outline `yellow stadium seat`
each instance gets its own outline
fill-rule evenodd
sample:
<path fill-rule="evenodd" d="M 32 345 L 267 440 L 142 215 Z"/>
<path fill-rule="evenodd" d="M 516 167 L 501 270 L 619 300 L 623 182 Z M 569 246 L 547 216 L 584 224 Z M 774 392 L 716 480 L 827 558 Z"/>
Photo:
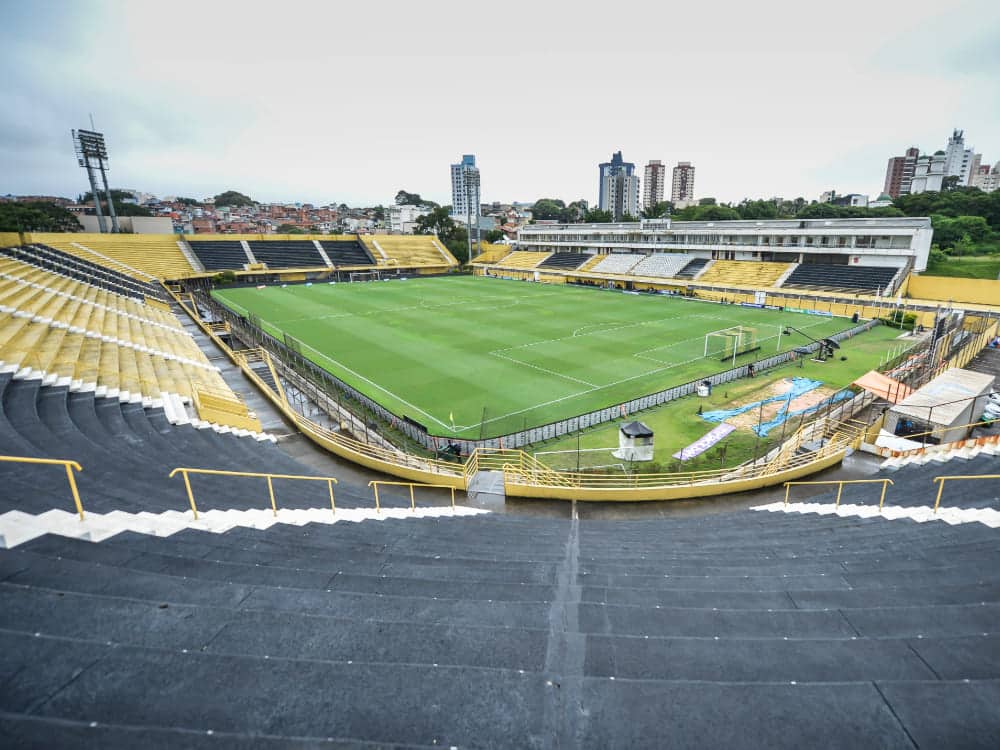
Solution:
<path fill-rule="evenodd" d="M 698 284 L 715 285 L 732 285 L 757 288 L 770 287 L 790 268 L 791 264 L 787 263 L 750 261 L 737 261 L 715 260 L 697 280 Z"/>
<path fill-rule="evenodd" d="M 532 269 L 553 254 L 548 252 L 540 252 L 514 251 L 500 260 L 496 265 L 501 268 L 522 269 Z"/>

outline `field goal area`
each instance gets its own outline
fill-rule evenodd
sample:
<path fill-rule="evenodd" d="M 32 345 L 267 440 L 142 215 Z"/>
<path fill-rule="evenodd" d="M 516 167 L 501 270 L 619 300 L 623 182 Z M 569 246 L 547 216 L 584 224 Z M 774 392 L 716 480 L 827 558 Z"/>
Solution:
<path fill-rule="evenodd" d="M 708 358 L 717 358 L 721 361 L 735 361 L 737 356 L 760 350 L 757 340 L 757 328 L 739 325 L 707 333 L 705 336 L 703 357 Z"/>

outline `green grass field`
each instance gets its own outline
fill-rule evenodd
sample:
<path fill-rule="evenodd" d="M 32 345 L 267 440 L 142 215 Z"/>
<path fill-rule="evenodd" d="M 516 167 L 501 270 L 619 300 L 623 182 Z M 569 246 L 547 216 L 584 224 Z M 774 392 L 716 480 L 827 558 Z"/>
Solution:
<path fill-rule="evenodd" d="M 688 396 L 632 416 L 647 424 L 655 433 L 654 462 L 663 470 L 707 470 L 737 465 L 767 451 L 780 442 L 783 431 L 775 430 L 765 439 L 758 440 L 751 429 L 739 428 L 713 449 L 681 465 L 672 455 L 695 441 L 716 426 L 697 415 L 699 408 L 706 411 L 733 408 L 759 399 L 772 384 L 790 377 L 805 377 L 820 381 L 832 392 L 846 386 L 867 372 L 880 366 L 887 351 L 900 352 L 916 343 L 897 330 L 884 325 L 844 343 L 837 356 L 821 364 L 810 359 L 790 362 L 764 372 L 753 379 L 743 379 L 715 388 L 709 397 Z M 539 458 L 549 465 L 561 469 L 610 465 L 618 461 L 610 454 L 618 445 L 618 423 L 609 423 L 586 430 L 582 434 L 563 437 L 532 448 L 532 452 L 545 451 Z M 652 471 L 649 464 L 636 465 L 638 471 Z M 799 422 L 793 419 L 788 430 L 793 430 Z M 584 452 L 577 456 L 576 450 L 578 446 Z"/>
<path fill-rule="evenodd" d="M 229 289 L 212 292 L 223 303 L 241 314 L 254 313 L 272 335 L 288 334 L 303 342 L 303 354 L 395 413 L 423 422 L 433 434 L 470 438 L 493 437 L 584 413 L 693 380 L 730 367 L 717 357 L 703 357 L 705 333 L 737 325 L 755 327 L 760 352 L 737 358 L 739 364 L 808 343 L 801 335 L 779 336 L 781 326 L 791 325 L 819 338 L 850 327 L 850 320 L 692 301 L 675 297 L 623 294 L 604 290 L 465 277 L 370 283 Z"/>

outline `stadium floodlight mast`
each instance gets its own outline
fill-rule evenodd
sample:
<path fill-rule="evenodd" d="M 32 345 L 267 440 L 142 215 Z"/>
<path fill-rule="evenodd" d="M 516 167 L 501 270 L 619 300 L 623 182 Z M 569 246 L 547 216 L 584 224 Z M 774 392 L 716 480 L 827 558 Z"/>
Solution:
<path fill-rule="evenodd" d="M 468 258 L 470 263 L 472 259 L 472 221 L 474 216 L 478 254 L 482 252 L 481 243 L 479 213 L 480 215 L 480 207 L 478 198 L 480 183 L 478 170 L 464 172 L 464 179 L 466 194 L 466 202 L 467 214 L 466 218 Z M 477 197 L 474 213 L 472 203 L 473 196 Z"/>
<path fill-rule="evenodd" d="M 118 233 L 119 229 L 118 221 L 107 179 L 108 163 L 108 155 L 103 133 L 96 132 L 92 130 L 71 130 L 79 167 L 85 168 L 91 187 L 91 192 L 94 198 L 100 233 L 108 232 L 101 205 L 101 200 L 96 181 L 95 170 L 100 170 L 112 225 L 111 232 Z"/>

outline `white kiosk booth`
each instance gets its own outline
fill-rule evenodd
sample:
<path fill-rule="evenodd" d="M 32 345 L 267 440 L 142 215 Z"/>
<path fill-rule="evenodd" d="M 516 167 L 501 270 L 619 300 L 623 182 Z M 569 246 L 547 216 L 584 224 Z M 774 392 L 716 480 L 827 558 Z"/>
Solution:
<path fill-rule="evenodd" d="M 638 421 L 633 421 L 621 425 L 619 433 L 620 446 L 612 455 L 617 458 L 630 461 L 651 461 L 653 457 L 654 433 L 647 425 Z"/>

